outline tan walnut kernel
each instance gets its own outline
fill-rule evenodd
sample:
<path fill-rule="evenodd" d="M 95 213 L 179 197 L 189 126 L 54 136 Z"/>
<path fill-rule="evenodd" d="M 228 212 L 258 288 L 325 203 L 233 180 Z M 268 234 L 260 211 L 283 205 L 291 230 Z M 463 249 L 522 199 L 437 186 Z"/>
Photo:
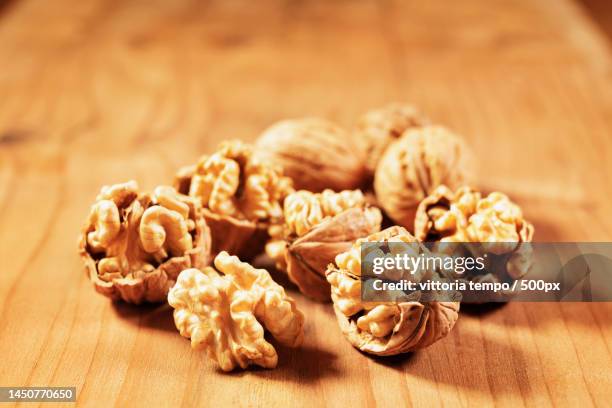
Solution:
<path fill-rule="evenodd" d="M 331 189 L 336 191 L 359 188 L 363 184 L 365 175 L 364 159 L 365 159 L 363 148 L 356 148 L 352 135 L 332 122 L 317 118 L 302 118 L 304 119 L 283 120 L 273 125 L 262 133 L 256 142 L 257 156 L 264 160 L 278 163 L 284 170 L 286 175 L 292 178 L 296 189 L 302 189 L 314 192 L 319 192 L 325 189 Z"/>
<path fill-rule="evenodd" d="M 443 184 L 455 189 L 472 178 L 473 155 L 470 149 L 463 140 L 443 127 L 435 126 L 426 126 L 407 130 L 401 137 L 389 146 L 377 166 L 374 182 L 374 188 L 377 199 L 389 217 L 398 224 L 412 230 L 417 207 L 419 203 L 437 187 Z"/>
<path fill-rule="evenodd" d="M 269 239 L 265 246 L 265 252 L 274 263 L 277 270 L 283 272 L 287 271 L 286 253 L 287 247 L 287 243 L 284 236 L 284 225 L 273 225 L 268 229 Z"/>
<path fill-rule="evenodd" d="M 213 243 L 213 255 L 224 250 L 240 255 L 246 259 L 251 258 L 262 252 L 267 236 L 267 229 L 274 225 L 282 223 L 282 202 L 288 193 L 293 191 L 291 179 L 284 177 L 281 169 L 271 164 L 260 161 L 254 157 L 252 146 L 238 141 L 230 141 L 221 144 L 217 151 L 212 154 L 201 157 L 197 165 L 184 167 L 176 174 L 175 185 L 179 192 L 201 199 L 204 210 L 204 216 L 212 231 Z"/>
<path fill-rule="evenodd" d="M 284 254 L 284 263 L 289 279 L 296 284 L 302 293 L 318 301 L 330 301 L 330 288 L 325 278 L 325 269 L 337 254 L 348 249 L 354 240 L 380 230 L 382 216 L 379 209 L 369 205 L 360 190 L 349 190 L 336 193 L 330 190 L 316 193 L 301 190 L 289 195 L 284 202 L 284 215 L 285 223 L 283 232 L 284 248 L 277 241 L 274 254 L 268 253 L 274 260 Z"/>
<path fill-rule="evenodd" d="M 203 217 L 199 201 L 178 193 L 171 186 L 158 186 L 152 194 L 139 192 L 135 181 L 103 187 L 91 209 L 79 241 L 79 251 L 89 277 L 97 291 L 113 299 L 122 299 L 129 303 L 156 302 L 164 301 L 169 289 L 182 269 L 193 267 L 202 267 L 208 264 L 210 257 L 210 232 Z"/>
<path fill-rule="evenodd" d="M 373 177 L 378 162 L 387 148 L 393 141 L 397 139 L 408 129 L 421 127 L 429 123 L 428 119 L 423 116 L 414 106 L 408 104 L 392 103 L 380 108 L 371 110 L 365 113 L 358 121 L 355 128 L 354 133 L 357 139 L 364 144 L 364 148 L 366 153 L 366 169 L 370 177 Z"/>
<path fill-rule="evenodd" d="M 490 274 L 486 276 L 478 275 L 465 277 L 472 280 L 485 281 L 513 280 L 522 278 L 532 266 L 531 255 L 532 251 L 529 243 L 533 240 L 534 226 L 524 219 L 521 209 L 505 195 L 495 191 L 484 198 L 480 192 L 466 186 L 461 187 L 454 191 L 445 186 L 440 186 L 420 203 L 415 220 L 415 234 L 419 240 L 431 242 L 479 243 L 468 247 L 471 253 L 477 250 L 478 254 L 505 255 L 510 254 L 505 270 L 506 275 L 497 270 L 495 276 Z M 444 245 L 438 245 L 442 253 Z"/>
<path fill-rule="evenodd" d="M 404 353 L 427 347 L 447 335 L 453 327 L 458 317 L 459 302 L 434 302 L 422 303 L 400 292 L 399 294 L 391 294 L 387 302 L 362 302 L 361 284 L 361 244 L 365 242 L 385 242 L 389 244 L 394 242 L 413 243 L 423 251 L 425 251 L 413 236 L 402 227 L 394 226 L 356 241 L 348 251 L 338 254 L 334 263 L 329 265 L 326 273 L 328 281 L 331 285 L 334 308 L 339 325 L 346 338 L 353 346 L 366 353 L 383 356 Z"/>
<path fill-rule="evenodd" d="M 181 335 L 191 339 L 191 344 L 194 349 L 202 349 L 225 371 L 230 371 L 239 366 L 243 369 L 252 364 L 267 368 L 274 368 L 277 364 L 278 358 L 275 348 L 264 339 L 264 327 L 282 346 L 299 347 L 303 340 L 303 330 L 304 316 L 297 308 L 294 300 L 286 295 L 284 289 L 274 282 L 266 270 L 253 268 L 250 264 L 241 261 L 236 257 L 221 251 L 214 260 L 214 268 L 208 267 L 203 270 L 191 269 L 184 270 L 179 276 L 176 284 L 168 295 L 168 302 L 174 309 L 174 321 Z"/>

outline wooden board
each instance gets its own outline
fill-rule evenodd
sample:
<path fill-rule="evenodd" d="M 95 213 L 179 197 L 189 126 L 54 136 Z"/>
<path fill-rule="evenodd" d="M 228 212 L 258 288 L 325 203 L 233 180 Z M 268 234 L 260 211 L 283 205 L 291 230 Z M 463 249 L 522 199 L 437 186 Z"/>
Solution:
<path fill-rule="evenodd" d="M 93 292 L 76 254 L 76 234 L 100 185 L 134 178 L 145 189 L 170 180 L 177 166 L 191 162 L 225 138 L 254 139 L 263 128 L 280 118 L 321 115 L 349 127 L 361 112 L 394 100 L 412 101 L 439 122 L 466 136 L 480 157 L 480 185 L 505 191 L 518 201 L 535 225 L 537 241 L 612 240 L 612 136 L 612 61 L 609 46 L 582 9 L 571 0 L 426 2 L 380 1 L 105 1 L 29 0 L 3 2 L 0 18 L 0 386 L 77 386 L 78 402 L 85 405 L 189 406 L 193 405 L 290 406 L 606 406 L 612 400 L 612 304 L 513 304 L 483 311 L 473 308 L 464 311 L 452 335 L 421 353 L 383 360 L 371 359 L 351 348 L 341 335 L 330 308 L 295 295 L 307 318 L 304 347 L 296 351 L 281 349 L 279 368 L 222 374 L 175 331 L 169 309 L 113 304 Z"/>

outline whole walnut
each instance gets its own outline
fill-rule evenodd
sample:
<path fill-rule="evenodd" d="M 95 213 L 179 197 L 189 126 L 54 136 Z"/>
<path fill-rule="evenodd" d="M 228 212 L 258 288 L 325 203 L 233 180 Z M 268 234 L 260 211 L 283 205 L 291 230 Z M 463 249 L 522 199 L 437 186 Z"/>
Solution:
<path fill-rule="evenodd" d="M 250 264 L 241 261 L 236 257 L 221 251 L 214 260 L 214 268 L 208 267 L 201 271 L 197 269 L 187 269 L 180 273 L 176 284 L 168 294 L 168 303 L 175 309 L 173 314 L 176 326 L 182 336 L 190 338 L 192 348 L 205 350 L 210 358 L 217 362 L 223 371 L 231 371 L 237 366 L 244 368 L 252 364 L 267 368 L 273 368 L 277 365 L 278 357 L 275 349 L 264 337 L 264 327 L 281 344 L 291 347 L 298 347 L 303 341 L 304 316 L 297 308 L 294 300 L 286 295 L 284 289 L 274 282 L 266 270 L 253 268 Z"/>
<path fill-rule="evenodd" d="M 524 219 L 521 209 L 505 195 L 498 192 L 494 192 L 485 197 L 473 188 L 463 186 L 454 191 L 445 186 L 440 186 L 419 204 L 415 222 L 415 235 L 420 241 L 439 242 L 434 248 L 439 252 L 453 252 L 455 256 L 461 251 L 478 256 L 487 255 L 488 267 L 479 273 L 474 269 L 468 275 L 457 276 L 450 272 L 453 278 L 463 278 L 467 280 L 494 282 L 511 282 L 524 276 L 532 266 L 532 249 L 529 243 L 533 240 L 534 226 Z M 444 245 L 444 243 L 455 243 L 455 245 Z M 503 267 L 495 267 L 501 262 Z"/>
<path fill-rule="evenodd" d="M 330 288 L 325 277 L 325 269 L 337 254 L 349 248 L 354 240 L 380 230 L 382 215 L 378 208 L 368 205 L 360 190 L 348 190 L 337 193 L 326 189 L 321 194 L 301 190 L 289 195 L 284 202 L 284 216 L 285 222 L 282 234 L 278 233 L 275 241 L 266 248 L 270 257 L 276 260 L 278 267 L 284 267 L 290 280 L 297 285 L 301 292 L 317 301 L 330 301 Z"/>
<path fill-rule="evenodd" d="M 365 164 L 369 177 L 373 177 L 377 165 L 380 159 L 387 148 L 393 141 L 397 139 L 408 129 L 421 127 L 429 123 L 428 119 L 423 116 L 414 106 L 406 104 L 394 103 L 367 112 L 358 120 L 354 133 L 357 139 L 364 143 L 366 158 Z"/>
<path fill-rule="evenodd" d="M 302 119 L 284 120 L 273 125 L 262 133 L 256 142 L 257 154 L 262 160 L 278 163 L 283 168 L 286 175 L 292 178 L 296 189 L 302 189 L 314 192 L 319 192 L 325 189 L 331 189 L 336 191 L 359 188 L 363 184 L 365 175 L 364 160 L 364 153 L 361 146 L 356 146 L 349 133 L 332 122 L 317 118 L 306 118 Z"/>
<path fill-rule="evenodd" d="M 397 225 L 356 241 L 347 251 L 337 255 L 334 262 L 328 266 L 326 273 L 327 279 L 331 286 L 331 294 L 338 323 L 344 335 L 353 346 L 366 353 L 383 356 L 404 353 L 427 347 L 447 335 L 453 327 L 458 317 L 459 302 L 420 302 L 414 299 L 418 292 L 407 296 L 402 292 L 392 294 L 388 301 L 362 301 L 361 251 L 363 242 L 383 242 L 390 246 L 393 242 L 412 243 L 420 248 L 421 254 L 426 251 L 408 231 Z"/>
<path fill-rule="evenodd" d="M 443 127 L 435 126 L 426 126 L 421 128 L 410 129 L 389 146 L 377 166 L 375 175 L 374 188 L 378 201 L 390 218 L 396 223 L 412 230 L 418 204 L 438 186 L 444 184 L 452 188 L 458 187 L 472 178 L 473 155 L 470 149 L 463 140 Z"/>
<path fill-rule="evenodd" d="M 136 182 L 130 182 L 103 187 L 91 209 L 79 240 L 79 252 L 85 264 L 87 273 L 97 292 L 114 299 L 122 299 L 129 303 L 156 302 L 165 301 L 167 293 L 181 271 L 186 268 L 207 266 L 210 259 L 210 232 L 204 219 L 199 201 L 176 192 L 171 186 L 158 186 L 152 194 L 140 193 Z"/>
<path fill-rule="evenodd" d="M 212 154 L 201 157 L 197 165 L 181 168 L 175 178 L 175 185 L 179 192 L 201 199 L 204 216 L 212 232 L 212 250 L 213 256 L 221 251 L 227 251 L 240 256 L 245 259 L 250 259 L 262 252 L 268 236 L 268 229 L 275 225 L 282 223 L 282 201 L 293 190 L 291 180 L 283 175 L 282 169 L 274 165 L 262 161 L 253 157 L 253 147 L 239 141 L 229 141 L 221 144 L 217 151 Z"/>

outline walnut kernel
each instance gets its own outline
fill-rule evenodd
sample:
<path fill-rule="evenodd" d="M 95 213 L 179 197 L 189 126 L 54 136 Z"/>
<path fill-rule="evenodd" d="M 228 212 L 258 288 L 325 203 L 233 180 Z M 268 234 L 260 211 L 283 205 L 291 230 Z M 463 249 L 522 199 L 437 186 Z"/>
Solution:
<path fill-rule="evenodd" d="M 415 220 L 415 235 L 419 240 L 433 242 L 474 243 L 479 245 L 471 245 L 469 249 L 472 253 L 477 247 L 482 254 L 504 255 L 511 254 L 505 269 L 508 276 L 472 276 L 468 279 L 499 281 L 500 277 L 507 280 L 519 279 L 526 274 L 531 266 L 531 247 L 523 244 L 532 242 L 534 231 L 533 225 L 524 219 L 521 209 L 505 195 L 495 191 L 484 198 L 480 192 L 466 186 L 461 187 L 454 192 L 446 186 L 440 186 L 420 203 Z"/>
<path fill-rule="evenodd" d="M 195 166 L 187 166 L 178 171 L 174 184 L 180 192 L 201 199 L 204 209 L 204 216 L 212 231 L 213 243 L 213 255 L 223 250 L 238 254 L 249 259 L 262 251 L 269 227 L 282 222 L 282 200 L 293 190 L 291 181 L 288 177 L 284 177 L 281 169 L 254 158 L 251 146 L 238 141 L 232 141 L 221 144 L 218 150 L 212 154 L 203 156 Z"/>
<path fill-rule="evenodd" d="M 281 344 L 291 347 L 300 346 L 303 340 L 303 328 L 304 316 L 297 308 L 294 300 L 286 295 L 284 289 L 274 282 L 266 270 L 257 269 L 222 251 L 214 260 L 215 268 L 209 267 L 201 271 L 194 269 L 184 270 L 179 276 L 176 284 L 168 295 L 168 302 L 174 309 L 174 318 L 176 326 L 182 336 L 191 339 L 192 348 L 205 350 L 210 358 L 217 362 L 223 371 L 231 371 L 238 365 L 243 369 L 252 364 L 267 368 L 274 368 L 277 364 L 278 358 L 275 348 L 264 339 L 264 327 Z"/>

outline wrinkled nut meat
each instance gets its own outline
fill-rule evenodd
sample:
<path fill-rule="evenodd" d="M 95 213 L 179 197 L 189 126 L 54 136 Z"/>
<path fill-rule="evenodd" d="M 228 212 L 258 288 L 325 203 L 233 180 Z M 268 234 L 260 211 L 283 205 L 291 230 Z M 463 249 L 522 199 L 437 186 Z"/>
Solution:
<path fill-rule="evenodd" d="M 325 189 L 331 189 L 336 191 L 359 188 L 364 181 L 365 173 L 363 149 L 355 147 L 348 132 L 333 123 L 323 119 L 315 118 L 303 118 L 305 119 L 285 120 L 277 123 L 265 130 L 256 142 L 257 154 L 262 160 L 275 162 L 282 166 L 286 175 L 292 178 L 296 189 L 302 189 L 314 192 L 319 192 Z"/>
<path fill-rule="evenodd" d="M 174 188 L 167 186 L 156 187 L 153 194 L 139 193 L 136 182 L 130 182 L 103 187 L 92 207 L 79 241 L 79 252 L 86 266 L 86 270 L 97 291 L 115 300 L 120 298 L 129 303 L 156 302 L 164 301 L 169 290 L 182 270 L 191 267 L 202 267 L 208 264 L 210 255 L 210 233 L 203 217 L 199 201 L 177 193 Z"/>
<path fill-rule="evenodd" d="M 360 190 L 348 190 L 337 193 L 326 189 L 321 194 L 300 190 L 288 196 L 284 203 L 284 245 L 277 242 L 276 253 L 267 253 L 274 259 L 282 258 L 283 253 L 287 273 L 291 281 L 295 283 L 302 293 L 318 301 L 330 301 L 330 288 L 325 278 L 325 269 L 337 254 L 348 249 L 354 240 L 380 230 L 382 216 L 379 209 L 368 205 Z"/>
<path fill-rule="evenodd" d="M 419 205 L 415 221 L 415 233 L 418 240 L 431 242 L 478 243 L 479 252 L 493 255 L 506 256 L 511 253 L 504 271 L 496 270 L 496 274 L 468 276 L 465 278 L 480 281 L 516 280 L 524 276 L 531 266 L 531 245 L 525 245 L 533 240 L 534 226 L 524 219 L 521 209 L 504 194 L 495 191 L 484 198 L 480 192 L 465 186 L 458 189 L 454 192 L 445 186 L 440 186 Z M 478 246 L 470 244 L 469 249 L 473 252 Z M 444 247 L 440 245 L 442 252 Z"/>
<path fill-rule="evenodd" d="M 211 155 L 202 156 L 197 165 L 181 168 L 175 179 L 175 184 L 179 192 L 201 199 L 204 210 L 204 216 L 212 231 L 213 243 L 213 255 L 223 250 L 237 254 L 248 260 L 262 252 L 267 236 L 267 229 L 282 222 L 282 200 L 293 190 L 291 181 L 288 177 L 284 177 L 281 169 L 253 157 L 252 147 L 239 141 L 224 142 L 217 151 Z"/>
<path fill-rule="evenodd" d="M 370 177 L 373 177 L 376 166 L 386 149 L 393 141 L 397 139 L 407 130 L 413 128 L 421 127 L 427 124 L 428 120 L 413 106 L 404 104 L 394 103 L 378 109 L 371 110 L 367 112 L 358 120 L 355 131 L 358 140 L 364 143 L 364 147 L 366 154 L 366 169 Z"/>
<path fill-rule="evenodd" d="M 364 352 L 380 356 L 400 354 L 427 347 L 447 335 L 453 327 L 458 317 L 459 302 L 435 302 L 423 303 L 411 299 L 402 292 L 385 302 L 363 302 L 361 290 L 361 243 L 366 242 L 397 242 L 418 244 L 415 238 L 402 227 L 395 226 L 356 241 L 349 250 L 336 256 L 335 263 L 329 265 L 326 273 L 328 281 L 331 285 L 334 308 L 339 325 L 344 335 L 353 346 Z"/>
<path fill-rule="evenodd" d="M 374 188 L 378 201 L 388 215 L 394 222 L 412 230 L 417 207 L 420 201 L 433 192 L 436 187 L 443 184 L 455 189 L 470 179 L 473 160 L 471 151 L 463 140 L 444 128 L 436 126 L 427 126 L 422 128 L 410 129 L 403 134 L 401 138 L 391 144 L 379 162 L 375 173 Z"/>
<path fill-rule="evenodd" d="M 274 225 L 269 228 L 268 231 L 270 239 L 268 241 L 265 246 L 265 253 L 273 260 L 277 270 L 285 272 L 287 271 L 286 253 L 287 247 L 287 243 L 284 237 L 284 225 Z"/>
<path fill-rule="evenodd" d="M 253 268 L 250 264 L 242 262 L 235 256 L 230 256 L 225 252 L 220 252 L 214 260 L 215 268 L 209 267 L 202 271 L 195 269 L 188 269 L 180 273 L 176 284 L 168 295 L 168 302 L 174 309 L 174 321 L 181 335 L 191 339 L 191 344 L 194 349 L 204 349 L 209 357 L 218 363 L 223 371 L 232 371 L 237 365 L 243 369 L 252 364 L 267 368 L 274 368 L 277 364 L 278 356 L 273 346 L 264 339 L 264 327 L 280 344 L 291 347 L 297 347 L 302 344 L 304 316 L 297 308 L 294 300 L 286 295 L 284 289 L 274 282 L 266 270 Z"/>

